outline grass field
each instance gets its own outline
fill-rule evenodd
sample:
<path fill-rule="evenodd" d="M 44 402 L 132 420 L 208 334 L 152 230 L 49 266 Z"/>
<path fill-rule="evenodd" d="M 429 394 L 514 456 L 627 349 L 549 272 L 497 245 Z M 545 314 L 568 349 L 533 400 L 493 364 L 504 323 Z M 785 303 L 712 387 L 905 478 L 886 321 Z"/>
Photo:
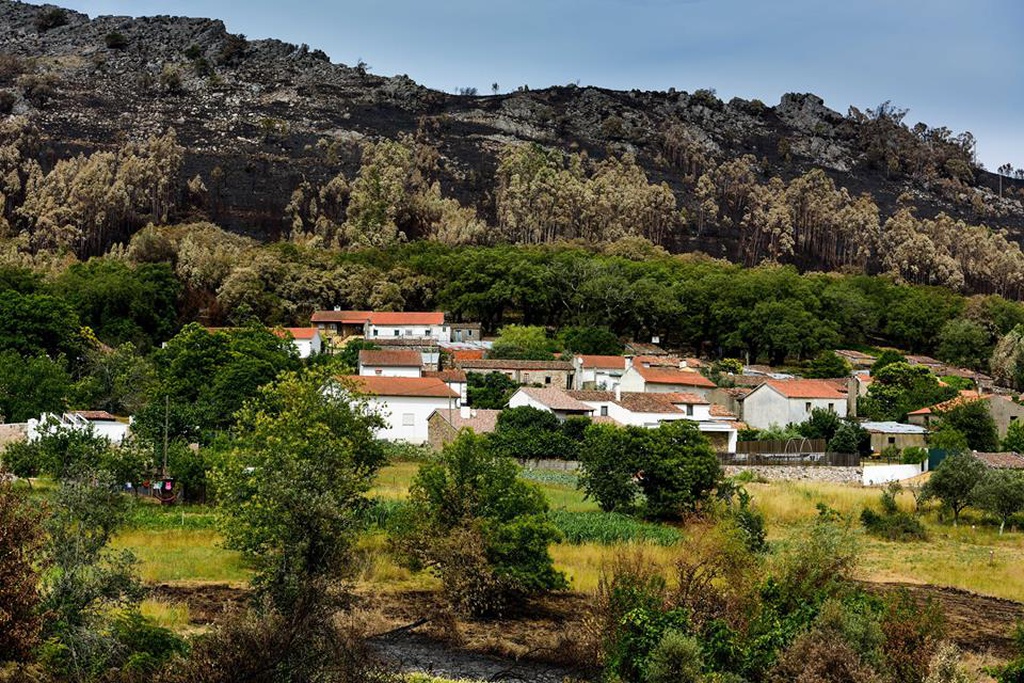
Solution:
<path fill-rule="evenodd" d="M 958 528 L 939 518 L 938 511 L 928 510 L 921 516 L 930 535 L 929 541 L 905 543 L 882 541 L 860 532 L 861 556 L 859 574 L 864 580 L 924 583 L 958 588 L 1024 602 L 1024 532 L 1013 530 L 999 536 L 994 525 L 968 512 Z M 569 576 L 573 590 L 590 591 L 596 586 L 601 570 L 617 553 L 640 545 L 651 558 L 668 567 L 682 550 L 677 542 L 685 536 L 685 529 L 643 524 L 618 516 L 605 515 L 575 487 L 572 473 L 535 471 L 524 475 L 542 488 L 567 540 L 551 548 L 557 567 Z M 207 583 L 246 584 L 249 574 L 238 554 L 222 548 L 211 508 L 199 506 L 177 506 L 170 508 L 140 503 L 131 512 L 129 528 L 117 536 L 115 546 L 132 550 L 140 561 L 140 573 L 147 583 Z M 823 503 L 852 519 L 856 529 L 859 513 L 867 506 L 878 506 L 880 490 L 834 484 L 804 482 L 746 483 L 755 507 L 765 513 L 770 541 L 779 542 L 800 535 L 817 514 L 816 504 Z M 355 583 L 382 591 L 437 588 L 434 576 L 414 573 L 398 565 L 388 553 L 386 536 L 379 528 L 363 536 L 357 544 L 353 570 Z M 401 501 L 407 498 L 409 485 L 420 464 L 401 461 L 382 469 L 370 495 L 384 501 Z M 181 621 L 180 605 L 151 605 L 163 622 Z M 915 502 L 907 492 L 898 496 L 901 509 L 912 510 Z M 37 487 L 34 495 L 44 495 L 45 487 Z"/>

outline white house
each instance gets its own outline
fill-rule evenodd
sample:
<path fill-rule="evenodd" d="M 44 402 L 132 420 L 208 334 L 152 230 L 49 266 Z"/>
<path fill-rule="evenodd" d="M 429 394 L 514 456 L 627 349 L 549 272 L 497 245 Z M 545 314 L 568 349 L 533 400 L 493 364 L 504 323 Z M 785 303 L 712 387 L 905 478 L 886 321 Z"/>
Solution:
<path fill-rule="evenodd" d="M 749 393 L 743 401 L 743 421 L 753 428 L 765 429 L 774 424 L 783 426 L 787 424 L 804 422 L 815 408 L 829 410 L 842 417 L 846 417 L 848 404 L 845 381 L 810 379 L 795 379 L 785 380 L 769 379 Z"/>
<path fill-rule="evenodd" d="M 581 354 L 574 357 L 573 362 L 575 366 L 575 389 L 594 389 L 612 391 L 617 387 L 626 369 L 626 358 L 622 356 L 596 355 Z"/>
<path fill-rule="evenodd" d="M 365 330 L 365 337 L 370 340 L 379 338 L 383 339 L 392 338 L 416 338 L 431 339 L 437 342 L 451 342 L 451 328 L 445 321 L 444 312 L 372 312 L 369 317 Z"/>
<path fill-rule="evenodd" d="M 611 392 L 594 390 L 565 391 L 555 388 L 522 387 L 510 398 L 508 407 L 529 406 L 554 413 L 561 421 L 573 416 L 588 417 L 598 422 L 610 422 L 618 425 L 657 428 L 663 421 L 690 420 L 696 422 L 699 430 L 707 435 L 718 450 L 735 452 L 738 433 L 733 421 L 712 416 L 710 403 L 696 394 L 663 393 Z"/>
<path fill-rule="evenodd" d="M 703 398 L 707 398 L 709 392 L 717 388 L 714 383 L 695 370 L 683 367 L 671 367 L 637 364 L 626 356 L 626 369 L 621 378 L 619 385 L 623 392 L 658 393 L 693 393 Z"/>
<path fill-rule="evenodd" d="M 434 411 L 450 410 L 458 412 L 460 405 L 459 396 L 440 379 L 431 377 L 348 376 L 340 378 L 343 382 L 350 382 L 356 392 L 366 398 L 370 408 L 381 415 L 387 425 L 376 434 L 380 439 L 418 444 L 426 443 L 428 439 L 428 419 Z"/>
<path fill-rule="evenodd" d="M 408 377 L 422 377 L 422 355 L 419 351 L 402 349 L 365 349 L 359 351 L 359 361 L 358 375 L 363 376 Z"/>
<path fill-rule="evenodd" d="M 521 387 L 509 398 L 508 408 L 514 408 L 527 406 L 553 413 L 562 421 L 570 417 L 592 417 L 594 408 L 573 398 L 564 390 L 554 387 Z"/>
<path fill-rule="evenodd" d="M 458 369 L 451 368 L 438 371 L 423 371 L 422 377 L 434 377 L 439 379 L 460 396 L 460 400 L 465 405 L 468 401 L 468 379 L 466 373 Z"/>
<path fill-rule="evenodd" d="M 272 331 L 280 337 L 290 340 L 297 351 L 300 358 L 305 359 L 322 352 L 322 345 L 323 341 L 318 327 L 312 326 L 311 327 L 291 328 L 276 328 Z"/>
<path fill-rule="evenodd" d="M 64 413 L 60 415 L 44 412 L 38 420 L 30 419 L 27 423 L 27 440 L 31 442 L 36 440 L 45 434 L 52 433 L 59 429 L 68 429 L 80 431 L 90 431 L 97 436 L 105 438 L 113 444 L 121 444 L 127 436 L 130 428 L 130 420 L 121 420 L 106 411 L 87 411 L 83 410 Z"/>

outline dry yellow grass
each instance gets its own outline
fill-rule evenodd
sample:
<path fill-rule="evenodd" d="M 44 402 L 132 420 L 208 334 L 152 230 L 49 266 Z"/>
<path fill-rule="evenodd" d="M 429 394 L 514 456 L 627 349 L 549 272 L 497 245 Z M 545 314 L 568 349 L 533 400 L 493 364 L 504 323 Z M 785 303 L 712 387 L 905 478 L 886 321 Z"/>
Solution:
<path fill-rule="evenodd" d="M 557 544 L 551 547 L 551 552 L 556 568 L 564 572 L 569 580 L 572 591 L 590 592 L 596 589 L 602 572 L 611 564 L 617 555 L 633 550 L 641 549 L 646 557 L 666 570 L 666 575 L 671 575 L 670 569 L 680 552 L 680 547 L 668 547 L 651 544 L 628 544 L 602 545 L 590 543 L 578 545 Z"/>
<path fill-rule="evenodd" d="M 412 462 L 397 462 L 381 469 L 369 494 L 372 497 L 390 500 L 403 499 L 408 498 L 411 481 L 420 467 L 420 463 Z"/>
<path fill-rule="evenodd" d="M 147 599 L 142 602 L 140 608 L 142 615 L 152 620 L 159 626 L 180 632 L 189 629 L 189 609 L 186 603 L 178 602 L 172 602 L 156 599 Z"/>

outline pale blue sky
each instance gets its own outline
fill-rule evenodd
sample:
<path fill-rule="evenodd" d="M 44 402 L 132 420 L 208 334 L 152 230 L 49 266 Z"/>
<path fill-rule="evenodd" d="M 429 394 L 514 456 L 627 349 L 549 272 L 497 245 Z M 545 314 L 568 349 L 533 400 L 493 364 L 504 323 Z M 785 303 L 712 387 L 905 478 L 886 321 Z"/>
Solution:
<path fill-rule="evenodd" d="M 1024 168 L 1024 135 L 1020 132 L 1024 99 L 1024 2 L 1017 0 L 789 0 L 782 2 L 759 0 L 405 0 L 357 2 L 238 0 L 65 0 L 59 3 L 89 14 L 145 15 L 164 14 L 212 17 L 224 20 L 229 30 L 253 38 L 273 37 L 323 50 L 336 62 L 351 64 L 362 58 L 379 75 L 406 74 L 424 85 L 448 91 L 470 85 L 487 94 L 494 81 L 505 91 L 527 83 L 532 88 L 572 82 L 621 89 L 714 88 L 724 100 L 736 96 L 775 104 L 784 92 L 815 92 L 833 109 L 845 113 L 851 103 L 863 109 L 887 100 L 910 110 L 906 120 L 975 133 L 979 158 L 991 170 L 1006 162 Z"/>

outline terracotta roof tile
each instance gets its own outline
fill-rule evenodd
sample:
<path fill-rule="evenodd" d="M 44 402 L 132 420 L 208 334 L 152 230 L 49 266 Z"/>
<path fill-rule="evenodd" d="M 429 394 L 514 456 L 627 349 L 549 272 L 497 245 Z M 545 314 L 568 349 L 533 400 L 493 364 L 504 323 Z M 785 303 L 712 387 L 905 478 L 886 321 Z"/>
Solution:
<path fill-rule="evenodd" d="M 519 360 L 495 359 L 483 359 L 481 360 L 459 360 L 459 365 L 467 371 L 484 370 L 548 370 L 573 371 L 572 363 L 567 361 Z"/>
<path fill-rule="evenodd" d="M 974 452 L 973 455 L 989 467 L 995 469 L 1024 469 L 1024 457 L 1015 452 L 998 452 L 994 453 Z"/>
<path fill-rule="evenodd" d="M 589 368 L 625 369 L 625 359 L 623 356 L 603 355 L 586 355 L 582 354 L 577 356 L 582 362 L 582 367 Z"/>
<path fill-rule="evenodd" d="M 846 398 L 846 394 L 838 389 L 835 382 L 829 380 L 809 379 L 803 379 L 781 380 L 769 379 L 765 383 L 787 398 L 802 398 L 835 399 L 840 400 Z"/>
<path fill-rule="evenodd" d="M 359 351 L 359 365 L 364 366 L 403 367 L 420 367 L 422 363 L 422 355 L 417 351 L 412 350 L 376 349 L 364 349 Z"/>
<path fill-rule="evenodd" d="M 672 404 L 684 404 L 705 405 L 709 404 L 709 401 L 695 394 L 675 392 L 673 393 L 668 393 L 660 394 L 668 399 Z"/>
<path fill-rule="evenodd" d="M 730 419 L 737 419 L 737 415 L 723 406 L 716 404 L 712 404 L 710 407 L 710 415 L 714 417 Z"/>
<path fill-rule="evenodd" d="M 614 401 L 615 396 L 614 392 L 598 390 L 570 390 L 565 392 L 573 398 L 581 401 L 604 402 L 610 402 Z"/>
<path fill-rule="evenodd" d="M 410 325 L 415 325 L 419 326 L 428 325 L 443 325 L 445 316 L 443 312 L 374 312 L 370 314 L 369 322 L 374 325 L 385 325 L 389 326 Z"/>
<path fill-rule="evenodd" d="M 117 421 L 117 417 L 108 412 L 101 410 L 76 410 L 78 411 L 73 411 L 73 413 L 87 420 L 94 421 Z"/>
<path fill-rule="evenodd" d="M 711 388 L 715 388 L 715 384 L 696 371 L 680 369 L 660 368 L 647 368 L 633 366 L 646 382 L 656 384 L 674 384 L 678 385 Z"/>
<path fill-rule="evenodd" d="M 462 417 L 460 411 L 456 409 L 451 411 L 440 409 L 435 411 L 442 419 L 450 424 L 457 430 L 465 428 L 471 429 L 478 434 L 492 433 L 495 429 L 500 410 L 480 409 L 472 409 L 470 418 Z"/>
<path fill-rule="evenodd" d="M 929 415 L 935 412 L 940 412 L 948 410 L 963 404 L 978 400 L 980 396 L 977 391 L 969 390 L 961 390 L 958 396 L 943 402 L 912 411 L 907 415 Z"/>
<path fill-rule="evenodd" d="M 459 396 L 443 382 L 438 378 L 415 377 L 356 376 L 344 376 L 339 378 L 352 384 L 359 393 L 378 396 L 429 397 L 444 398 L 458 398 Z"/>
<path fill-rule="evenodd" d="M 320 333 L 317 327 L 290 327 L 286 328 L 278 327 L 271 331 L 276 335 L 283 338 L 290 334 L 293 339 L 300 340 L 312 339 Z"/>
<path fill-rule="evenodd" d="M 593 408 L 572 397 L 567 391 L 557 388 L 523 387 L 518 390 L 553 410 L 566 411 L 587 412 L 591 412 Z"/>
<path fill-rule="evenodd" d="M 445 382 L 450 382 L 454 383 L 459 382 L 463 383 L 467 382 L 467 374 L 462 370 L 451 368 L 439 371 L 426 371 L 422 372 L 422 377 L 435 377 Z"/>
<path fill-rule="evenodd" d="M 685 412 L 672 403 L 669 398 L 670 394 L 631 392 L 623 392 L 620 399 L 616 403 L 627 410 L 636 413 L 680 413 Z"/>
<path fill-rule="evenodd" d="M 340 311 L 328 310 L 329 311 L 315 311 L 311 317 L 311 322 L 330 322 L 352 324 L 363 324 L 369 321 L 372 312 L 368 311 Z"/>

